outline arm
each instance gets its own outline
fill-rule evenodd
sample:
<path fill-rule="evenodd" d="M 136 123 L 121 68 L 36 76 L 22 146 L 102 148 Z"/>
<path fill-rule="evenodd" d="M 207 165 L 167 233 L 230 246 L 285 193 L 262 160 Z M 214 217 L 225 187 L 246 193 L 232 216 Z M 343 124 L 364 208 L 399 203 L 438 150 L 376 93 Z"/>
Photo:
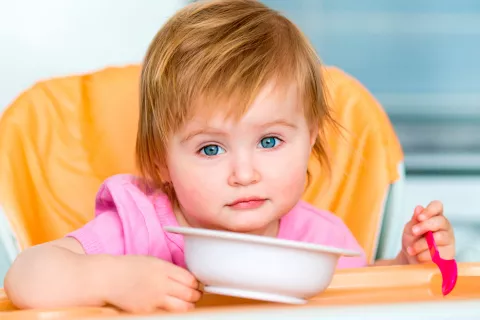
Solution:
<path fill-rule="evenodd" d="M 73 238 L 63 238 L 58 240 L 29 248 L 19 254 L 9 270 L 5 278 L 5 290 L 13 304 L 20 308 L 40 308 L 74 306 L 100 306 L 104 304 L 105 298 L 105 293 L 102 288 L 109 288 L 103 284 L 108 280 L 107 275 L 114 269 L 109 267 L 114 257 L 103 255 L 86 255 L 80 243 Z"/>
<path fill-rule="evenodd" d="M 159 217 L 162 213 L 157 213 L 153 204 L 126 176 L 113 176 L 103 184 L 97 196 L 95 218 L 71 233 L 64 238 L 27 249 L 19 255 L 12 265 L 5 278 L 5 289 L 13 304 L 20 308 L 55 308 L 79 306 L 99 306 L 110 304 L 131 312 L 153 310 L 160 308 L 168 310 L 186 310 L 192 308 L 201 295 L 196 278 L 186 270 L 173 264 Z"/>

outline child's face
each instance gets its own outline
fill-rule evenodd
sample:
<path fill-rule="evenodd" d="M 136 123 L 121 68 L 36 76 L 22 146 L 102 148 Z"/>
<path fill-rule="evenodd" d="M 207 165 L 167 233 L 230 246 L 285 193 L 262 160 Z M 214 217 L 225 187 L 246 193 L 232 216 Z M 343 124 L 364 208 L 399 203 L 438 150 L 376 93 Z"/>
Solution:
<path fill-rule="evenodd" d="M 180 210 L 188 225 L 207 228 L 253 233 L 263 233 L 273 225 L 295 205 L 301 197 L 304 189 L 309 155 L 318 131 L 308 127 L 295 85 L 286 90 L 278 90 L 269 84 L 260 93 L 246 114 L 238 121 L 226 120 L 222 113 L 209 118 L 198 117 L 186 124 L 184 128 L 175 134 L 170 142 L 167 162 L 169 175 L 180 205 Z"/>

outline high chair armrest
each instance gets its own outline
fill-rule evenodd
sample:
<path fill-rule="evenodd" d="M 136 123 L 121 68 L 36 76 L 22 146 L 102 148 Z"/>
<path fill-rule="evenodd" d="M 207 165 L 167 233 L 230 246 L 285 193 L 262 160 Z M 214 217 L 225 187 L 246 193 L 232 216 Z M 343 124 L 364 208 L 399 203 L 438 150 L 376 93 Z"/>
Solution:
<path fill-rule="evenodd" d="M 1 206 L 0 207 L 0 287 L 3 287 L 3 280 L 8 269 L 20 251 L 18 244 L 10 226 L 10 224 Z"/>
<path fill-rule="evenodd" d="M 385 200 L 383 216 L 376 254 L 376 259 L 391 259 L 395 258 L 401 248 L 401 237 L 403 229 L 403 224 L 407 222 L 408 218 L 405 222 L 405 216 L 410 217 L 410 215 L 405 213 L 404 203 L 405 187 L 405 166 L 403 161 L 398 165 L 399 179 L 391 185 L 386 199 Z"/>

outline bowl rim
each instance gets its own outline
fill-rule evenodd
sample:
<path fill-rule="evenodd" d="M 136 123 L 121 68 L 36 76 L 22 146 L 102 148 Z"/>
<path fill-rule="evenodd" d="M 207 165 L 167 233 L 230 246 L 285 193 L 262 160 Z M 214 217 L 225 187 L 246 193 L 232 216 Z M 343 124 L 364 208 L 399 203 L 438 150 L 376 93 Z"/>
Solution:
<path fill-rule="evenodd" d="M 227 231 L 216 230 L 200 228 L 173 226 L 164 226 L 163 228 L 166 232 L 192 236 L 209 237 L 240 241 L 267 245 L 295 249 L 299 249 L 323 253 L 328 253 L 352 257 L 357 256 L 361 256 L 361 252 L 330 246 L 304 242 L 291 240 L 281 239 L 257 235 L 239 233 Z"/>

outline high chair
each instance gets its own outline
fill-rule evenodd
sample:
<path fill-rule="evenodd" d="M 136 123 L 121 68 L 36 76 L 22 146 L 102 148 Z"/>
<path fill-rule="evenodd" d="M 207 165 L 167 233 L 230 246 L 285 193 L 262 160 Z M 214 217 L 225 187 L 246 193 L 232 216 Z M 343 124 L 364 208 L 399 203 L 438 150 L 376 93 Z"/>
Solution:
<path fill-rule="evenodd" d="M 7 223 L 1 223 L 0 237 L 11 261 L 21 249 L 61 237 L 93 218 L 95 195 L 103 179 L 118 173 L 136 173 L 134 158 L 135 138 L 138 118 L 139 66 L 128 66 L 101 70 L 88 74 L 56 78 L 38 83 L 20 95 L 6 110 L 0 120 L 0 203 Z M 327 132 L 332 166 L 331 177 L 321 171 L 317 163 L 312 159 L 310 166 L 312 174 L 311 182 L 304 194 L 304 199 L 318 207 L 330 210 L 343 219 L 366 252 L 369 261 L 375 260 L 383 220 L 388 228 L 395 210 L 399 210 L 395 198 L 401 195 L 401 183 L 392 189 L 392 185 L 404 177 L 401 168 L 403 156 L 399 142 L 386 115 L 381 107 L 361 84 L 337 68 L 327 67 L 324 72 L 334 116 L 343 128 Z M 401 230 L 396 233 L 388 233 L 385 242 L 389 247 L 399 242 Z M 386 198 L 394 199 L 386 204 Z"/>

